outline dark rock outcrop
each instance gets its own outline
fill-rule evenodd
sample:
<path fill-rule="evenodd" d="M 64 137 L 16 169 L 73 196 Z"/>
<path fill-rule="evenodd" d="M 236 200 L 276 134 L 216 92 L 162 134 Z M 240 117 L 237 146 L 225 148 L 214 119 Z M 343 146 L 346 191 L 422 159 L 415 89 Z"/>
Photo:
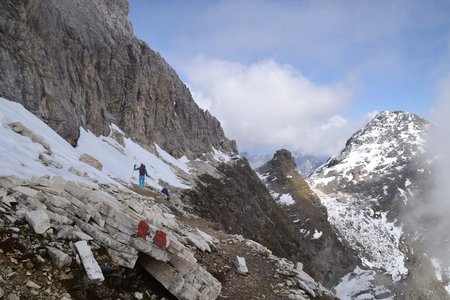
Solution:
<path fill-rule="evenodd" d="M 141 144 L 151 146 L 154 141 L 174 156 L 187 155 L 193 157 L 214 147 L 228 153 L 236 152 L 236 144 L 225 137 L 219 122 L 206 111 L 201 110 L 194 102 L 188 89 L 180 80 L 175 72 L 159 54 L 133 36 L 131 25 L 127 20 L 128 4 L 127 0 L 95 0 L 91 1 L 71 0 L 6 0 L 0 2 L 0 96 L 19 102 L 49 125 L 74 146 L 77 142 L 80 126 L 88 129 L 97 135 L 108 135 L 111 122 L 117 125 L 129 136 Z"/>
<path fill-rule="evenodd" d="M 295 261 L 302 260 L 299 249 L 303 247 L 292 226 L 289 222 L 286 214 L 274 201 L 266 188 L 261 182 L 246 160 L 238 160 L 231 164 L 223 164 L 218 167 L 221 176 L 201 175 L 195 189 L 186 192 L 184 197 L 194 204 L 195 210 L 202 216 L 220 224 L 223 229 L 229 232 L 239 233 L 264 245 L 270 249 L 277 255 L 288 258 Z"/>
<path fill-rule="evenodd" d="M 354 269 L 358 261 L 354 252 L 351 248 L 344 244 L 339 240 L 335 231 L 327 221 L 327 212 L 325 207 L 321 203 L 319 198 L 310 188 L 307 182 L 300 176 L 294 159 L 289 151 L 283 149 L 276 152 L 272 159 L 257 170 L 261 175 L 265 184 L 277 201 L 283 195 L 289 195 L 293 200 L 292 204 L 287 205 L 280 202 L 281 208 L 285 211 L 289 222 L 295 225 L 296 233 L 301 239 L 305 268 L 326 286 L 331 287 L 338 283 L 343 276 Z"/>

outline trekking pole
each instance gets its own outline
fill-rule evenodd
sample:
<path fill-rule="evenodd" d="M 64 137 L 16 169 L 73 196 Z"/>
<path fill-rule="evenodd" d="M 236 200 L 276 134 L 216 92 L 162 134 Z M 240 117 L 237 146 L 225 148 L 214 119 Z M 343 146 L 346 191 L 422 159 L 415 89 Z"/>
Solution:
<path fill-rule="evenodd" d="M 133 184 L 132 183 L 132 178 L 134 174 L 136 163 L 133 167 L 133 169 L 132 173 L 130 177 L 129 183 Z"/>

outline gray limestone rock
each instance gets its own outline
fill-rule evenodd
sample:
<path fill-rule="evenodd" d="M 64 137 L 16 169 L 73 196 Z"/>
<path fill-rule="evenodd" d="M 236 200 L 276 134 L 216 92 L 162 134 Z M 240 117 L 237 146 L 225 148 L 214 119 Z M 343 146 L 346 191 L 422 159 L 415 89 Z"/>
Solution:
<path fill-rule="evenodd" d="M 100 171 L 102 171 L 103 165 L 96 159 L 90 155 L 88 154 L 82 154 L 79 159 L 81 161 L 99 170 Z"/>
<path fill-rule="evenodd" d="M 51 156 L 52 152 L 50 148 L 50 146 L 47 141 L 46 141 L 32 130 L 23 125 L 21 122 L 10 123 L 9 125 L 13 131 L 24 136 L 28 137 L 35 143 L 37 143 L 43 146 L 46 151 L 47 154 Z"/>
<path fill-rule="evenodd" d="M 20 297 L 17 295 L 13 293 L 10 293 L 6 298 L 6 300 L 20 300 Z"/>
<path fill-rule="evenodd" d="M 135 265 L 137 261 L 139 255 L 135 254 L 120 252 L 118 252 L 112 249 L 108 249 L 108 253 L 112 261 L 117 264 L 124 267 L 132 269 Z"/>
<path fill-rule="evenodd" d="M 72 261 L 72 258 L 66 253 L 58 249 L 49 246 L 45 247 L 47 248 L 49 255 L 52 260 L 58 268 L 61 268 L 67 265 L 70 265 Z"/>
<path fill-rule="evenodd" d="M 50 219 L 48 215 L 45 211 L 41 210 L 37 210 L 35 211 L 30 211 L 25 214 L 25 217 L 27 221 L 34 230 L 36 233 L 41 234 L 45 233 L 51 227 L 50 223 Z"/>
<path fill-rule="evenodd" d="M 30 288 L 36 289 L 40 289 L 41 287 L 41 286 L 30 280 L 28 282 L 27 280 L 26 286 Z"/>
<path fill-rule="evenodd" d="M 196 105 L 188 89 L 173 70 L 158 53 L 152 50 L 143 42 L 134 37 L 130 24 L 127 20 L 128 4 L 126 0 L 100 0 L 92 1 L 70 0 L 36 0 L 24 1 L 6 0 L 0 2 L 0 75 L 0 96 L 19 102 L 40 118 L 73 145 L 78 142 L 80 125 L 98 135 L 107 136 L 110 132 L 110 124 L 114 123 L 134 140 L 151 148 L 155 142 L 171 154 L 178 157 L 183 155 L 196 156 L 213 148 L 229 153 L 237 153 L 235 143 L 226 138 L 218 120 Z"/>
<path fill-rule="evenodd" d="M 39 191 L 28 187 L 22 186 L 18 186 L 14 188 L 14 192 L 15 191 L 19 192 L 29 197 L 33 197 L 37 196 L 38 192 Z"/>
<path fill-rule="evenodd" d="M 245 259 L 244 257 L 236 256 L 235 264 L 237 272 L 240 274 L 244 275 L 248 273 L 248 270 Z"/>
<path fill-rule="evenodd" d="M 220 293 L 221 287 L 221 283 L 209 273 L 197 264 L 193 264 L 190 268 L 184 268 L 181 272 L 173 267 L 160 261 L 145 256 L 144 259 L 140 261 L 143 267 L 165 287 L 175 296 L 179 299 L 190 300 L 199 300 L 216 299 Z"/>
<path fill-rule="evenodd" d="M 90 280 L 96 281 L 100 281 L 100 282 L 104 280 L 104 277 L 101 269 L 92 253 L 92 252 L 86 241 L 79 241 L 74 244 L 74 245 L 80 257 L 86 272 Z"/>

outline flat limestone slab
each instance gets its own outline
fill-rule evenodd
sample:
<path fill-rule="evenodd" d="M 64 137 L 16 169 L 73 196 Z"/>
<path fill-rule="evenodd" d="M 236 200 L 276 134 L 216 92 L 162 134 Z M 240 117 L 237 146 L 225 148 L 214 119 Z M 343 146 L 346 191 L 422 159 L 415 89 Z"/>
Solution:
<path fill-rule="evenodd" d="M 86 272 L 90 280 L 99 281 L 104 281 L 104 277 L 100 267 L 92 253 L 92 252 L 86 241 L 81 241 L 74 243 L 74 245 L 80 257 Z"/>

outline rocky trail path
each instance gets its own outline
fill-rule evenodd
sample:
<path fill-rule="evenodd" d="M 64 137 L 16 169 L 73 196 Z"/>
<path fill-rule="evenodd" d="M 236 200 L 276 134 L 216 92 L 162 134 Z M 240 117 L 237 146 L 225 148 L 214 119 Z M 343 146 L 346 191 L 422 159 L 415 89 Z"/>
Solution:
<path fill-rule="evenodd" d="M 218 225 L 200 218 L 185 210 L 186 204 L 181 203 L 176 194 L 168 201 L 159 191 L 135 186 L 124 192 L 110 186 L 99 186 L 93 190 L 59 178 L 52 179 L 45 177 L 33 179 L 29 182 L 14 178 L 0 178 L 0 297 L 8 300 L 29 299 L 146 299 L 154 300 L 191 299 L 333 299 L 332 295 L 324 288 L 291 262 L 273 255 L 269 249 L 253 241 L 223 232 Z M 139 239 L 135 235 L 140 217 L 152 222 L 152 226 L 167 232 L 169 240 L 166 249 L 158 249 L 146 239 Z M 88 264 L 80 248 L 80 241 L 93 254 Z M 237 264 L 237 257 L 245 258 L 245 265 Z M 92 279 L 93 275 L 103 277 L 100 281 Z M 116 251 L 120 246 L 130 252 Z M 99 269 L 93 273 L 96 263 Z"/>

